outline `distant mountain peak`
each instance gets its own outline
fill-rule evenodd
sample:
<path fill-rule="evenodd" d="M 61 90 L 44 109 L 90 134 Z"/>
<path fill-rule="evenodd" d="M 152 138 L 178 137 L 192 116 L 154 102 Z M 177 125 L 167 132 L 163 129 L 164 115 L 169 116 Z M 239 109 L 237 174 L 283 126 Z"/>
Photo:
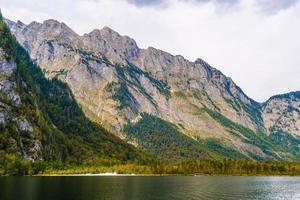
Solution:
<path fill-rule="evenodd" d="M 300 91 L 295 91 L 286 93 L 283 94 L 275 95 L 271 97 L 270 98 L 268 101 L 274 99 L 286 99 L 295 98 L 300 99 Z"/>
<path fill-rule="evenodd" d="M 114 30 L 107 26 L 104 26 L 100 31 L 101 33 L 105 33 L 119 35 L 120 37 L 120 34 Z"/>
<path fill-rule="evenodd" d="M 207 62 L 200 58 L 198 58 L 195 60 L 195 64 L 208 65 L 209 65 Z"/>
<path fill-rule="evenodd" d="M 72 35 L 73 36 L 77 36 L 78 34 L 76 33 L 69 27 L 64 23 L 53 19 L 48 19 L 43 22 L 42 26 L 46 28 L 44 29 L 48 31 L 52 31 L 56 30 L 54 31 L 59 32 L 66 34 Z"/>

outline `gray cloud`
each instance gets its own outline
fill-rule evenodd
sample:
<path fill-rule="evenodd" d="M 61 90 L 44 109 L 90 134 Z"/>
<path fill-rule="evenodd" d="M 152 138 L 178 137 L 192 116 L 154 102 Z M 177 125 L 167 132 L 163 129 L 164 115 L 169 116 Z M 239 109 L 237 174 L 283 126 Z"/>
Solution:
<path fill-rule="evenodd" d="M 275 14 L 279 12 L 281 10 L 287 9 L 297 4 L 299 0 L 257 0 L 257 5 L 261 11 L 267 13 L 271 14 Z"/>
<path fill-rule="evenodd" d="M 268 14 L 275 14 L 279 12 L 281 10 L 287 9 L 295 5 L 300 0 L 253 0 L 260 12 Z M 230 7 L 238 4 L 242 0 L 177 0 L 177 1 L 189 3 L 200 3 L 198 4 L 204 3 L 208 3 L 212 2 L 213 3 L 217 6 L 223 6 Z M 134 5 L 138 7 L 154 6 L 163 5 L 167 5 L 172 1 L 168 0 L 125 0 L 129 3 Z"/>
<path fill-rule="evenodd" d="M 170 1 L 168 0 L 127 0 L 127 2 L 133 4 L 138 7 L 151 6 L 155 6 L 168 3 Z M 234 5 L 238 3 L 240 1 L 238 0 L 177 0 L 180 1 L 190 3 L 206 3 L 211 2 L 219 4 Z"/>
<path fill-rule="evenodd" d="M 139 7 L 150 6 L 154 6 L 162 4 L 167 3 L 170 1 L 168 0 L 127 0 L 127 2 L 128 2 L 135 5 Z M 240 1 L 238 0 L 177 0 L 180 1 L 190 3 L 206 3 L 211 2 L 219 4 L 234 5 L 238 3 Z"/>
<path fill-rule="evenodd" d="M 150 6 L 162 4 L 165 0 L 127 0 L 128 2 L 135 5 L 139 7 L 144 6 Z"/>
<path fill-rule="evenodd" d="M 240 1 L 238 0 L 183 0 L 186 1 L 203 2 L 211 2 L 225 4 L 232 4 L 232 5 L 237 3 Z"/>

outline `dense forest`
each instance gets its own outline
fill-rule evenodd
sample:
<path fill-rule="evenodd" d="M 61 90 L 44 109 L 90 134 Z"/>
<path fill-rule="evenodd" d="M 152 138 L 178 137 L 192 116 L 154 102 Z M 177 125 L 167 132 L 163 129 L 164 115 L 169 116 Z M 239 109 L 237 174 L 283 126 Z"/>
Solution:
<path fill-rule="evenodd" d="M 187 158 L 194 159 L 200 159 L 198 158 L 206 159 L 211 158 L 209 154 L 194 140 L 186 136 L 180 132 L 176 126 L 152 115 L 143 112 L 141 119 L 136 123 L 130 123 L 125 126 L 124 130 L 130 140 L 135 140 L 140 147 L 161 158 L 164 158 L 170 160 L 174 160 Z"/>
<path fill-rule="evenodd" d="M 119 174 L 129 174 L 152 175 L 243 175 L 247 176 L 266 175 L 281 175 L 300 176 L 300 163 L 294 162 L 255 161 L 251 160 L 239 160 L 225 159 L 217 161 L 218 160 L 189 160 L 179 161 L 175 164 L 171 164 L 166 161 L 160 160 L 153 161 L 143 165 L 133 164 L 118 164 L 110 162 L 101 162 L 90 164 L 74 164 L 58 162 L 46 162 L 42 161 L 32 162 L 22 159 L 14 155 L 10 155 L 0 152 L 0 175 L 9 175 L 13 176 L 20 175 L 43 175 L 78 174 L 82 174 L 91 173 L 95 174 L 102 173 L 108 173 L 115 172 Z"/>
<path fill-rule="evenodd" d="M 124 130 L 127 135 L 129 140 L 134 141 L 144 150 L 146 150 L 156 156 L 163 159 L 171 161 L 175 161 L 179 159 L 190 159 L 195 160 L 200 159 L 204 159 L 221 160 L 225 158 L 244 159 L 250 158 L 237 151 L 231 148 L 221 144 L 221 143 L 214 139 L 200 140 L 202 139 L 193 139 L 183 134 L 177 126 L 171 123 L 150 114 L 146 113 L 142 113 L 141 118 L 138 122 L 134 123 L 130 123 L 125 126 Z M 257 160 L 261 159 L 260 157 L 253 155 L 251 156 L 257 159 Z"/>

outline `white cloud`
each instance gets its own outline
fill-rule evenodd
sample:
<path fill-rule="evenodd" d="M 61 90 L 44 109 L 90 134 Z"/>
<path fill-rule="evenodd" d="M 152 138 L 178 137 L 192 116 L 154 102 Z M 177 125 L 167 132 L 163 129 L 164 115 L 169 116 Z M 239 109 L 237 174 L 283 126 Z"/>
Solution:
<path fill-rule="evenodd" d="M 208 0 L 196 2 L 200 0 L 162 0 L 160 4 L 153 3 L 142 6 L 137 6 L 125 0 L 28 0 L 1 0 L 2 11 L 5 16 L 13 20 L 21 20 L 26 23 L 33 20 L 40 21 L 51 18 L 63 21 L 80 34 L 105 26 L 109 26 L 122 34 L 128 35 L 135 39 L 141 48 L 152 46 L 176 54 L 180 54 L 191 60 L 200 57 L 229 76 L 251 97 L 259 101 L 265 100 L 272 95 L 300 89 L 300 58 L 299 54 L 300 50 L 300 4 L 295 0 L 289 0 L 290 4 L 276 4 L 276 1 L 266 0 L 230 0 L 225 4 L 217 0 Z M 266 6 L 264 2 L 269 2 L 267 9 Z"/>

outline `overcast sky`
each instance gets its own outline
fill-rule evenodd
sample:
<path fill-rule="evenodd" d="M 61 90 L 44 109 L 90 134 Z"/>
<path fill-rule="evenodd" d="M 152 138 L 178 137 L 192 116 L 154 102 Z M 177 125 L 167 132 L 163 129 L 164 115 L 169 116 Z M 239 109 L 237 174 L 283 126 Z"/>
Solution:
<path fill-rule="evenodd" d="M 26 23 L 33 21 L 42 21 L 51 18 L 64 22 L 80 34 L 92 31 L 93 29 L 108 26 L 123 35 L 127 35 L 135 39 L 141 48 L 152 46 L 176 55 L 180 54 L 192 61 L 199 57 L 205 60 L 213 66 L 219 69 L 226 75 L 232 78 L 244 91 L 248 95 L 258 101 L 264 101 L 273 95 L 291 91 L 300 90 L 300 2 L 296 0 L 0 0 L 2 12 L 4 16 L 13 20 L 20 20 Z"/>

